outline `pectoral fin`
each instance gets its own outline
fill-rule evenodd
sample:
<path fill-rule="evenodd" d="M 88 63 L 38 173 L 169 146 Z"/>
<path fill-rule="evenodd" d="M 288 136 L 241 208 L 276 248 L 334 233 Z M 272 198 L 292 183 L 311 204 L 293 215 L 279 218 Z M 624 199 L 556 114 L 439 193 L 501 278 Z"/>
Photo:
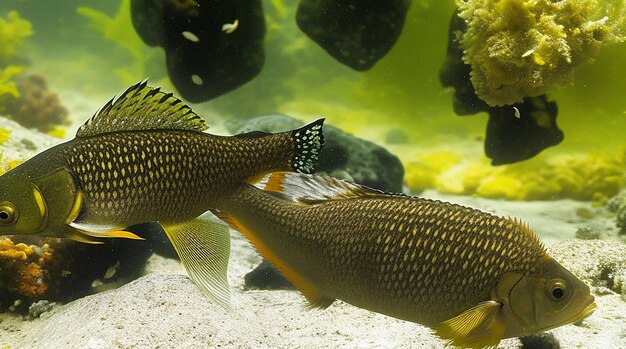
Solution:
<path fill-rule="evenodd" d="M 454 345 L 459 347 L 480 348 L 497 346 L 503 337 L 505 328 L 500 315 L 501 303 L 494 301 L 487 301 L 465 311 L 459 315 L 443 322 L 435 327 L 436 332 L 442 339 L 447 339 Z"/>
<path fill-rule="evenodd" d="M 137 240 L 144 240 L 143 238 L 125 230 L 111 226 L 97 225 L 85 223 L 79 223 L 73 222 L 68 225 L 83 234 L 91 237 L 100 238 L 123 238 Z"/>
<path fill-rule="evenodd" d="M 173 225 L 164 225 L 163 228 L 179 256 L 191 279 L 205 295 L 225 308 L 229 308 L 230 294 L 227 276 L 227 269 L 230 250 L 230 237 L 228 227 L 222 223 L 208 218 L 199 217 L 191 221 Z"/>

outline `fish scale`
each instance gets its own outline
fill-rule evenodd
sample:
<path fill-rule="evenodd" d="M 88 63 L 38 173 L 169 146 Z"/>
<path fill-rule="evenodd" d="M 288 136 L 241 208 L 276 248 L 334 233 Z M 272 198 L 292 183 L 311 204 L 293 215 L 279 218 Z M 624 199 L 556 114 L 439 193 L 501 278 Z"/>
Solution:
<path fill-rule="evenodd" d="M 148 131 L 140 133 L 115 133 L 81 139 L 65 148 L 68 169 L 77 177 L 77 183 L 84 194 L 90 210 L 84 218 L 96 222 L 104 221 L 122 223 L 126 226 L 158 218 L 162 223 L 197 216 L 216 203 L 238 180 L 272 168 L 271 164 L 288 163 L 292 140 L 284 135 L 253 139 L 237 139 L 215 136 L 203 133 L 182 131 Z M 227 159 L 220 155 L 235 152 L 241 155 L 233 159 Z"/>
<path fill-rule="evenodd" d="M 440 336 L 459 346 L 477 348 L 497 345 L 502 338 L 527 335 L 581 319 L 593 311 L 595 304 L 588 287 L 550 257 L 536 234 L 526 225 L 514 219 L 500 217 L 474 209 L 444 202 L 382 192 L 327 177 L 290 173 L 271 173 L 258 186 L 242 185 L 229 201 L 218 207 L 218 216 L 244 234 L 307 298 L 313 307 L 328 307 L 336 298 L 366 309 L 433 327 Z M 571 302 L 553 298 L 565 295 L 566 283 L 571 287 Z M 554 297 L 550 285 L 557 285 L 558 291 Z M 551 309 L 560 305 L 562 312 Z"/>
<path fill-rule="evenodd" d="M 283 170 L 311 172 L 323 145 L 322 118 L 299 129 L 274 134 L 255 132 L 227 137 L 202 132 L 208 128 L 203 120 L 181 101 L 171 94 L 148 86 L 146 80 L 132 86 L 108 102 L 78 129 L 75 138 L 46 150 L 0 177 L 0 235 L 26 234 L 66 238 L 88 243 L 105 243 L 106 238 L 126 238 L 139 240 L 143 238 L 127 230 L 132 226 L 143 223 L 160 223 L 192 279 L 203 293 L 226 308 L 229 303 L 229 290 L 226 274 L 230 245 L 230 236 L 226 225 L 202 214 L 225 200 L 236 187 L 248 181 L 254 182 L 270 171 Z"/>
<path fill-rule="evenodd" d="M 352 299 L 355 305 L 366 304 L 373 309 L 393 307 L 394 316 L 405 319 L 433 325 L 449 318 L 476 304 L 488 299 L 497 277 L 507 271 L 520 269 L 532 273 L 536 271 L 537 260 L 544 256 L 543 246 L 534 236 L 524 233 L 527 228 L 509 219 L 497 217 L 475 210 L 448 203 L 423 199 L 408 199 L 400 197 L 389 199 L 338 200 L 302 208 L 285 203 L 281 203 L 264 196 L 246 195 L 240 199 L 251 202 L 245 206 L 266 212 L 283 211 L 282 217 L 273 213 L 272 235 L 265 238 L 268 244 L 276 244 L 287 250 L 302 250 L 302 245 L 285 245 L 293 241 L 292 236 L 306 238 L 308 246 L 313 246 L 307 254 L 307 263 L 320 266 L 320 275 L 312 278 L 311 283 L 332 283 L 331 293 L 334 297 Z M 304 263 L 299 256 L 289 254 L 284 263 Z M 489 248 L 488 241 L 499 240 L 501 247 L 497 250 Z M 442 283 L 457 292 L 442 292 Z M 411 284 L 404 282 L 409 275 L 415 276 Z M 442 244 L 442 234 L 447 235 L 446 246 Z M 346 246 L 358 252 L 346 254 Z M 402 214 L 403 210 L 415 213 L 412 215 Z M 480 260 L 481 256 L 490 261 Z M 380 222 L 385 222 L 381 230 Z M 406 244 L 401 247 L 403 238 Z M 447 257 L 449 262 L 442 263 Z"/>

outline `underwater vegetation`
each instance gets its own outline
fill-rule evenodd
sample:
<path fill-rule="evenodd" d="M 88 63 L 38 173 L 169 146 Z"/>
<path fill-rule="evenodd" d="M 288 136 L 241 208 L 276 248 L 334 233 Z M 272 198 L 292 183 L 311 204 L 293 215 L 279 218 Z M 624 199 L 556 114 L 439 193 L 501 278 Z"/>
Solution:
<path fill-rule="evenodd" d="M 18 58 L 21 58 L 23 54 L 21 51 L 23 49 L 24 39 L 33 35 L 32 26 L 30 22 L 20 17 L 18 11 L 10 11 L 7 15 L 6 19 L 0 17 L 0 68 L 8 67 L 6 66 L 17 63 Z"/>
<path fill-rule="evenodd" d="M 76 12 L 88 19 L 90 28 L 100 33 L 104 39 L 113 42 L 129 54 L 132 59 L 132 63 L 119 68 L 115 72 L 125 84 L 131 84 L 139 79 L 145 78 L 147 69 L 148 60 L 148 56 L 143 47 L 142 41 L 136 34 L 132 26 L 130 8 L 130 0 L 123 0 L 120 3 L 117 13 L 112 17 L 102 12 L 88 7 L 83 6 L 76 8 Z"/>
<path fill-rule="evenodd" d="M 477 96 L 491 106 L 499 106 L 522 102 L 523 98 L 538 96 L 550 91 L 555 85 L 567 82 L 575 68 L 596 58 L 602 46 L 626 40 L 626 4 L 622 1 L 579 0 L 575 1 L 527 0 L 468 0 L 457 2 L 460 17 L 466 21 L 467 29 L 459 40 L 464 49 L 463 61 L 471 66 L 471 80 Z"/>
<path fill-rule="evenodd" d="M 68 124 L 67 111 L 61 104 L 57 95 L 49 91 L 44 77 L 38 73 L 24 77 L 20 75 L 27 68 L 23 65 L 15 65 L 15 62 L 22 62 L 27 61 L 24 47 L 24 39 L 29 37 L 33 34 L 31 22 L 21 18 L 16 11 L 12 11 L 7 14 L 8 20 L 0 19 L 0 113 L 8 116 L 25 126 L 31 128 L 36 128 L 43 132 L 49 132 L 56 129 L 57 133 L 63 134 L 62 126 Z"/>
<path fill-rule="evenodd" d="M 70 122 L 67 109 L 61 104 L 57 94 L 48 90 L 46 79 L 41 74 L 34 74 L 26 77 L 18 81 L 17 86 L 18 94 L 17 98 L 11 98 L 4 100 L 5 108 L 4 112 L 13 119 L 17 121 L 24 126 L 30 128 L 35 128 L 43 132 L 47 133 L 64 125 L 67 126 Z"/>
<path fill-rule="evenodd" d="M 405 162 L 405 184 L 412 190 L 418 192 L 432 187 L 442 192 L 464 195 L 474 195 L 490 198 L 499 198 L 513 200 L 548 200 L 564 198 L 591 201 L 601 206 L 606 200 L 619 192 L 626 184 L 624 173 L 626 166 L 626 148 L 622 148 L 613 153 L 596 152 L 576 154 L 565 154 L 548 157 L 539 157 L 523 163 L 507 165 L 496 169 L 484 161 L 467 164 L 458 151 L 445 149 L 423 152 L 414 156 L 419 160 Z"/>

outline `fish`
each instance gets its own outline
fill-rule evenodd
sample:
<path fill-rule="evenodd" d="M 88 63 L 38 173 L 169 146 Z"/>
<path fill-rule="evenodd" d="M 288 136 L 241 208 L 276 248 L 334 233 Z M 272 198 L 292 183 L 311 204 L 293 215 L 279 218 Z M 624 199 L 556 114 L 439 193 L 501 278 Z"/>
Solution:
<path fill-rule="evenodd" d="M 526 336 L 578 321 L 589 315 L 597 306 L 588 286 L 550 256 L 537 235 L 529 226 L 514 218 L 500 217 L 471 208 L 445 202 L 385 192 L 327 177 L 295 173 L 277 172 L 268 175 L 255 185 L 243 184 L 226 204 L 214 210 L 217 216 L 245 235 L 262 255 L 302 292 L 312 308 L 326 308 L 338 299 L 362 308 L 429 327 L 439 336 L 456 346 L 473 348 L 494 347 L 504 338 Z"/>
<path fill-rule="evenodd" d="M 317 120 L 299 129 L 280 133 L 253 132 L 231 136 L 218 136 L 204 132 L 208 127 L 202 118 L 172 94 L 149 86 L 145 80 L 130 87 L 107 103 L 79 128 L 74 139 L 45 150 L 0 177 L 0 235 L 33 235 L 66 238 L 87 243 L 101 243 L 107 238 L 142 239 L 127 228 L 140 224 L 158 222 L 163 228 L 191 278 L 204 294 L 226 307 L 230 301 L 226 274 L 230 242 L 228 227 L 215 218 L 200 216 L 227 198 L 240 182 L 257 182 L 267 173 L 277 170 L 311 172 L 323 143 L 322 127 L 324 119 Z"/>

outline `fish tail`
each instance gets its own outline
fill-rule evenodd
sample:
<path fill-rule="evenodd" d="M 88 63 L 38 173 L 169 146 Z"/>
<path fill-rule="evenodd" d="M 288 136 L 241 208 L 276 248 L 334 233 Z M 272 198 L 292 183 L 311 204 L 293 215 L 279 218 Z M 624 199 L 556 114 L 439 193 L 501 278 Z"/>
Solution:
<path fill-rule="evenodd" d="M 324 137 L 322 131 L 322 127 L 325 119 L 321 118 L 301 128 L 291 131 L 291 135 L 295 149 L 293 157 L 291 160 L 291 169 L 294 171 L 304 173 L 311 173 L 314 169 L 318 159 L 322 147 L 324 143 Z"/>

